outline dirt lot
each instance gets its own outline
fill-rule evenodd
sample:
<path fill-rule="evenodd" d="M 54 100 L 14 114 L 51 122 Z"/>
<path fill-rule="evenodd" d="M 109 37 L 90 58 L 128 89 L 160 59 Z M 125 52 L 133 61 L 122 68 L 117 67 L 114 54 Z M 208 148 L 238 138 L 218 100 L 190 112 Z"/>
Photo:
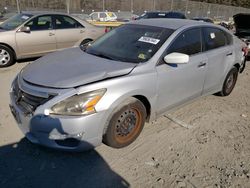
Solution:
<path fill-rule="evenodd" d="M 19 63 L 9 68 L 0 69 L 0 164 L 0 187 L 76 187 L 163 187 L 192 187 L 196 188 L 207 187 L 250 187 L 250 65 L 239 77 L 236 87 L 231 95 L 227 97 L 208 96 L 200 99 L 182 108 L 171 113 L 171 116 L 191 125 L 189 129 L 182 127 L 171 121 L 165 115 L 155 122 L 145 125 L 143 132 L 133 144 L 123 149 L 113 149 L 102 145 L 91 151 L 80 153 L 68 153 L 56 151 L 29 143 L 18 129 L 8 107 L 9 100 L 8 93 L 11 81 L 17 73 L 26 63 Z"/>

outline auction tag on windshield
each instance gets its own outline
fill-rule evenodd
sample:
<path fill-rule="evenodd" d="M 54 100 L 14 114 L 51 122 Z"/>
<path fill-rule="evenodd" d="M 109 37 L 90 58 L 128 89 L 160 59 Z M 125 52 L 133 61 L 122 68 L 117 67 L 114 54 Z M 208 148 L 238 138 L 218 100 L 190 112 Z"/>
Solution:
<path fill-rule="evenodd" d="M 155 44 L 153 45 L 159 44 L 157 43 L 161 40 L 149 37 L 142 36 L 138 41 L 148 43 Z"/>
<path fill-rule="evenodd" d="M 211 40 L 212 39 L 216 38 L 215 37 L 215 33 L 210 33 Z"/>
<path fill-rule="evenodd" d="M 21 18 L 25 20 L 29 19 L 29 17 L 24 15 L 21 17 Z"/>

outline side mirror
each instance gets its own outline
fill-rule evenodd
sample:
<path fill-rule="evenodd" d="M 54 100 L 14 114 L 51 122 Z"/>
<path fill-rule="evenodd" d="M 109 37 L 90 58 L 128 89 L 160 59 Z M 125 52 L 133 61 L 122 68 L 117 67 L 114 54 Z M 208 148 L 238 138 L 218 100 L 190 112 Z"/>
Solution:
<path fill-rule="evenodd" d="M 20 32 L 30 33 L 30 27 L 26 26 L 24 26 L 20 28 L 19 31 Z"/>
<path fill-rule="evenodd" d="M 189 55 L 187 55 L 182 53 L 178 53 L 174 52 L 174 53 L 169 54 L 164 57 L 164 61 L 167 63 L 172 64 L 185 64 L 189 62 Z"/>

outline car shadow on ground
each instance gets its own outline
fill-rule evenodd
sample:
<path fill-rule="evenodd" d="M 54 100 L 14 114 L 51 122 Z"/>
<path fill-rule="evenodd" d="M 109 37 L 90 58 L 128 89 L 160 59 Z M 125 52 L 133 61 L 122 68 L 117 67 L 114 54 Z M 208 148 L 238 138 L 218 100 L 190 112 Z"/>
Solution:
<path fill-rule="evenodd" d="M 59 188 L 68 187 L 80 188 L 87 187 L 129 187 L 128 182 L 112 170 L 102 157 L 94 149 L 86 152 L 78 153 L 73 153 L 58 151 L 32 144 L 24 138 L 20 142 L 3 146 L 0 147 L 0 186 L 5 188 L 10 187 L 41 187 L 45 188 L 54 187 L 61 187 Z"/>
<path fill-rule="evenodd" d="M 28 58 L 17 60 L 16 63 L 21 63 L 32 62 L 40 58 L 41 57 L 36 57 L 32 58 Z"/>

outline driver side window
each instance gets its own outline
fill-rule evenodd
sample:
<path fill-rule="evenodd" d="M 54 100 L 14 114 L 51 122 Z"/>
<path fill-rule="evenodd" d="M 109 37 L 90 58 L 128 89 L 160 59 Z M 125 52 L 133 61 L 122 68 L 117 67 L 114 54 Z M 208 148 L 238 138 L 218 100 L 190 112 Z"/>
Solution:
<path fill-rule="evenodd" d="M 26 26 L 30 27 L 31 32 L 32 31 L 36 31 L 47 30 L 52 29 L 52 20 L 51 16 L 40 16 L 38 17 L 37 17 L 33 19 L 24 26 Z"/>
<path fill-rule="evenodd" d="M 201 29 L 199 28 L 193 28 L 195 29 L 190 29 L 185 31 L 178 36 L 170 46 L 167 51 L 167 55 L 168 54 L 175 52 L 181 53 L 189 55 L 193 55 L 202 52 L 202 44 Z"/>

